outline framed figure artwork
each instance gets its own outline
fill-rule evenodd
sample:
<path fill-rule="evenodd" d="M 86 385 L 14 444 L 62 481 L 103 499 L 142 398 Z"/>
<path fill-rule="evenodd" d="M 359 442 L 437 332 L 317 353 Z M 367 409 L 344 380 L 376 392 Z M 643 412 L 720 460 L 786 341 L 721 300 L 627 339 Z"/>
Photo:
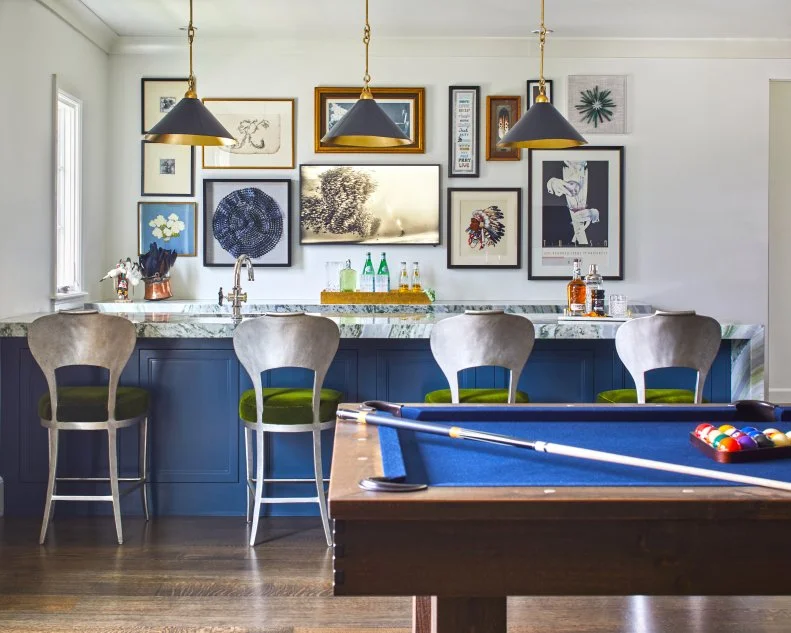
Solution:
<path fill-rule="evenodd" d="M 371 88 L 374 100 L 412 142 L 408 144 L 395 147 L 346 147 L 329 145 L 320 141 L 326 134 L 352 107 L 359 100 L 361 89 L 358 87 L 316 87 L 314 91 L 314 114 L 315 118 L 314 131 L 314 149 L 316 153 L 425 153 L 425 89 L 421 87 L 411 88 Z"/>
<path fill-rule="evenodd" d="M 491 188 L 471 189 L 449 188 L 447 200 L 447 268 L 521 268 L 521 188 Z"/>
<path fill-rule="evenodd" d="M 141 141 L 141 196 L 185 196 L 190 197 L 194 195 L 194 175 L 195 169 L 194 148 L 190 146 L 156 143 Z"/>
<path fill-rule="evenodd" d="M 145 134 L 161 120 L 184 96 L 188 89 L 188 78 L 141 78 L 141 133 Z"/>
<path fill-rule="evenodd" d="M 238 98 L 205 98 L 202 103 L 233 136 L 237 143 L 230 146 L 204 146 L 202 165 L 203 169 L 292 169 L 295 164 L 295 145 L 294 141 L 295 99 Z"/>
<path fill-rule="evenodd" d="M 193 257 L 197 255 L 197 202 L 154 202 L 140 201 L 138 205 L 138 253 L 142 254 L 148 252 L 151 242 L 156 243 L 159 247 L 176 251 L 179 256 L 186 257 Z"/>
<path fill-rule="evenodd" d="M 498 143 L 518 121 L 521 115 L 521 96 L 487 96 L 486 131 L 486 161 L 517 161 L 521 159 L 521 149 L 517 148 L 513 149 L 498 147 Z"/>
<path fill-rule="evenodd" d="M 530 186 L 528 240 L 528 278 L 533 280 L 568 279 L 574 258 L 580 258 L 585 269 L 591 264 L 597 264 L 604 279 L 621 280 L 624 276 L 623 236 L 624 150 L 622 146 L 605 147 L 601 146 L 557 150 L 531 149 L 529 153 L 529 180 Z"/>
<path fill-rule="evenodd" d="M 532 80 L 527 80 L 527 110 L 534 104 L 536 99 L 540 93 L 540 79 L 534 79 Z M 553 101 L 553 80 L 545 80 L 545 88 L 546 96 L 551 104 Z"/>
<path fill-rule="evenodd" d="M 479 120 L 480 86 L 450 86 L 449 91 L 449 140 L 448 177 L 479 177 Z"/>
<path fill-rule="evenodd" d="M 251 258 L 255 266 L 276 267 L 287 267 L 291 265 L 291 223 L 290 203 L 291 181 L 270 179 L 206 179 L 204 183 L 204 229 L 204 267 L 232 267 L 239 255 L 246 254 Z"/>

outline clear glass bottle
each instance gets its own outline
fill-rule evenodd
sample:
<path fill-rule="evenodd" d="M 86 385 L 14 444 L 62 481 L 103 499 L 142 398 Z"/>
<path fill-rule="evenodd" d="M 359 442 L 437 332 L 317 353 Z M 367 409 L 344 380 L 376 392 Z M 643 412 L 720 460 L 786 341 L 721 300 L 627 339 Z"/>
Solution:
<path fill-rule="evenodd" d="M 418 262 L 413 262 L 412 274 L 411 279 L 411 290 L 417 292 L 422 291 L 422 287 L 420 274 Z"/>
<path fill-rule="evenodd" d="M 386 255 L 382 251 L 379 267 L 375 279 L 375 286 L 374 288 L 375 292 L 390 292 L 390 274 L 386 259 Z"/>
<path fill-rule="evenodd" d="M 573 275 L 572 279 L 567 286 L 567 304 L 568 314 L 572 316 L 580 316 L 586 313 L 586 285 L 581 276 L 581 260 L 577 258 L 573 262 Z"/>
<path fill-rule="evenodd" d="M 593 297 L 592 292 L 595 290 L 603 290 L 603 284 L 602 277 L 599 273 L 597 264 L 590 264 L 588 273 L 585 278 L 586 296 L 586 303 L 585 310 L 587 315 L 593 312 Z"/>
<path fill-rule="evenodd" d="M 357 282 L 357 273 L 351 266 L 351 261 L 347 259 L 344 267 L 340 272 L 340 292 L 352 292 L 356 290 Z"/>
<path fill-rule="evenodd" d="M 406 292 L 410 290 L 410 285 L 409 274 L 407 270 L 407 264 L 404 260 L 400 263 L 399 286 L 399 292 Z"/>
<path fill-rule="evenodd" d="M 367 252 L 365 261 L 360 278 L 360 290 L 363 292 L 374 292 L 374 284 L 375 272 L 373 266 L 370 252 Z"/>

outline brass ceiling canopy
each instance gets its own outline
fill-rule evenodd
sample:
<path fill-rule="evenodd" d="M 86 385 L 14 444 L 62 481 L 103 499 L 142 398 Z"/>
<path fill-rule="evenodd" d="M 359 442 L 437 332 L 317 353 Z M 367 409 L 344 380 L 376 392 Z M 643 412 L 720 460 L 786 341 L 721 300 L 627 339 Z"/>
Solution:
<path fill-rule="evenodd" d="M 190 11 L 189 24 L 187 28 L 190 68 L 187 92 L 182 100 L 159 122 L 145 136 L 147 141 L 155 143 L 197 146 L 230 146 L 235 144 L 236 140 L 212 114 L 198 98 L 196 90 L 196 82 L 193 70 L 193 42 L 196 30 L 193 24 L 193 0 L 189 0 Z"/>
<path fill-rule="evenodd" d="M 369 47 L 371 35 L 368 0 L 365 0 L 365 23 L 363 41 L 365 48 L 365 64 L 364 85 L 359 100 L 325 135 L 321 141 L 330 145 L 354 147 L 370 147 L 381 148 L 408 145 L 413 142 L 382 109 L 373 98 L 369 85 L 371 78 L 369 72 Z"/>
<path fill-rule="evenodd" d="M 534 32 L 539 35 L 540 51 L 540 69 L 539 94 L 536 98 L 535 102 L 498 144 L 498 147 L 536 149 L 557 149 L 577 147 L 588 143 L 549 101 L 546 95 L 546 91 L 544 75 L 544 50 L 548 31 L 544 22 L 544 0 L 541 0 L 541 19 L 540 28 Z"/>

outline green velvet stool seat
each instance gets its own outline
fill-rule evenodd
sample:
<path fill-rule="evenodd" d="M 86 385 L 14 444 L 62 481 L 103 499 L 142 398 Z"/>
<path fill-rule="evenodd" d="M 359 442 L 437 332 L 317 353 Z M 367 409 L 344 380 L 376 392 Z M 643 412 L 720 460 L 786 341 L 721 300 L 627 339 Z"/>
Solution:
<path fill-rule="evenodd" d="M 459 389 L 459 403 L 493 404 L 508 403 L 508 399 L 509 393 L 507 389 Z M 426 394 L 425 399 L 425 403 L 439 404 L 452 403 L 452 397 L 450 389 L 434 390 Z M 522 391 L 516 390 L 515 403 L 528 403 L 529 399 L 528 394 Z"/>
<path fill-rule="evenodd" d="M 299 424 L 311 424 L 313 420 L 312 403 L 312 389 L 284 388 L 263 388 L 263 424 L 270 424 L 294 425 Z M 343 394 L 333 389 L 321 389 L 320 396 L 319 419 L 323 421 L 334 419 Z M 242 393 L 239 403 L 239 414 L 241 419 L 249 423 L 255 423 L 257 415 L 255 391 L 251 389 Z"/>
<path fill-rule="evenodd" d="M 62 387 L 57 389 L 58 399 L 58 420 L 62 422 L 100 422 L 108 420 L 108 387 L 96 386 L 85 386 L 81 387 Z M 121 420 L 132 419 L 143 415 L 149 410 L 149 394 L 145 389 L 133 387 L 118 387 L 116 395 L 115 420 Z M 50 394 L 46 393 L 38 400 L 38 416 L 44 420 L 52 420 L 52 413 L 50 399 Z"/>
<path fill-rule="evenodd" d="M 695 395 L 693 391 L 682 389 L 645 389 L 645 402 L 655 404 L 690 404 L 695 403 Z M 617 389 L 599 393 L 597 396 L 597 403 L 638 403 L 637 391 L 634 389 Z"/>

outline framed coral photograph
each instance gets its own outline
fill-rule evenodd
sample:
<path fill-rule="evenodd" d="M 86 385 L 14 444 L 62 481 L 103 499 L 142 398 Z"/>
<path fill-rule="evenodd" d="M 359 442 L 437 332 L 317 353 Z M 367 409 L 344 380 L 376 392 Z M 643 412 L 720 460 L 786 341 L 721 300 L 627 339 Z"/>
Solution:
<path fill-rule="evenodd" d="M 517 148 L 512 149 L 499 147 L 497 143 L 503 139 L 510 129 L 514 126 L 521 116 L 521 96 L 487 96 L 486 125 L 486 161 L 516 161 L 521 160 L 521 149 Z"/>
<path fill-rule="evenodd" d="M 447 194 L 447 268 L 494 269 L 521 268 L 521 188 L 449 188 Z"/>
<path fill-rule="evenodd" d="M 197 202 L 156 202 L 140 201 L 138 205 L 138 254 L 148 253 L 151 243 L 155 243 L 159 247 L 175 251 L 180 257 L 193 257 L 197 255 Z"/>

